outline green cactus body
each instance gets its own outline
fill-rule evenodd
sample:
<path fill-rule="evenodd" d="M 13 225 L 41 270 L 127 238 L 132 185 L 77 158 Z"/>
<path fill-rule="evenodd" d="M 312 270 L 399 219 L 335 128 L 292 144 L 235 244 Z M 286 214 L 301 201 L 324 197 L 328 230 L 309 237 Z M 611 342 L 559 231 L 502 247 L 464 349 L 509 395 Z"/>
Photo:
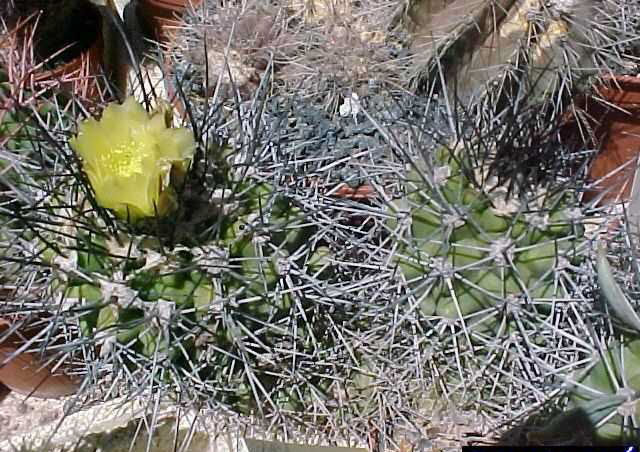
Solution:
<path fill-rule="evenodd" d="M 281 197 L 275 204 L 271 214 L 273 218 L 272 233 L 273 242 L 284 247 L 290 252 L 297 250 L 313 233 L 313 228 L 306 224 L 302 210 Z"/>
<path fill-rule="evenodd" d="M 109 261 L 106 255 L 107 253 L 104 241 L 101 237 L 93 237 L 91 238 L 83 234 L 79 236 L 77 241 L 78 245 L 77 253 L 78 267 L 89 274 L 96 272 L 98 273 L 107 274 L 112 270 L 108 268 Z"/>
<path fill-rule="evenodd" d="M 605 350 L 602 356 L 573 389 L 571 398 L 572 408 L 582 409 L 589 418 L 593 418 L 593 425 L 596 434 L 600 441 L 615 444 L 621 441 L 634 442 L 638 440 L 638 433 L 634 430 L 640 420 L 640 405 L 637 400 L 637 395 L 640 390 L 640 340 L 635 340 L 623 343 L 614 342 Z M 605 402 L 611 400 L 604 412 L 594 411 L 596 401 Z M 597 406 L 603 405 L 599 402 Z"/>
<path fill-rule="evenodd" d="M 102 294 L 100 288 L 94 285 L 90 284 L 78 284 L 80 285 L 68 286 L 65 292 L 65 297 L 70 298 L 85 300 L 89 302 L 98 302 L 102 298 Z"/>
<path fill-rule="evenodd" d="M 328 276 L 330 272 L 331 259 L 332 253 L 329 247 L 325 246 L 318 246 L 309 259 L 307 266 L 311 274 L 316 276 L 320 278 L 324 278 Z"/>
<path fill-rule="evenodd" d="M 490 197 L 469 183 L 464 174 L 455 172 L 460 166 L 456 163 L 446 169 L 447 163 L 455 161 L 448 156 L 443 167 L 434 164 L 435 170 L 421 169 L 430 177 L 421 177 L 415 169 L 409 172 L 406 183 L 407 201 L 398 201 L 408 207 L 411 226 L 394 259 L 407 282 L 409 291 L 420 300 L 419 308 L 423 315 L 451 320 L 468 318 L 478 312 L 502 306 L 501 302 L 509 298 L 510 303 L 529 303 L 539 298 L 548 299 L 561 294 L 553 279 L 554 271 L 574 257 L 572 250 L 579 239 L 579 233 L 565 207 L 565 199 L 556 200 L 548 214 L 542 210 L 540 215 L 500 213 L 493 208 Z M 548 302 L 533 303 L 543 316 L 545 309 L 540 306 Z M 393 219 L 387 226 L 394 227 L 400 223 Z M 448 278 L 450 289 L 445 282 Z"/>
<path fill-rule="evenodd" d="M 485 294 L 479 291 L 464 285 L 454 285 L 455 301 L 452 296 L 443 299 L 439 301 L 435 315 L 450 319 L 454 319 L 467 316 L 467 315 L 481 310 L 493 304 L 492 300 Z"/>
<path fill-rule="evenodd" d="M 89 337 L 97 325 L 99 316 L 102 294 L 100 288 L 92 284 L 67 285 L 58 281 L 52 289 L 56 292 L 62 291 L 66 299 L 76 299 L 86 308 L 79 318 L 79 326 L 82 333 L 85 337 Z"/>
<path fill-rule="evenodd" d="M 261 245 L 252 241 L 246 241 L 240 253 L 242 265 L 242 273 L 246 280 L 240 281 L 251 293 L 261 293 L 273 287 L 279 278 L 278 265 L 278 258 L 277 254 L 270 256 L 261 256 L 262 250 Z"/>
<path fill-rule="evenodd" d="M 534 281 L 541 277 L 547 272 L 553 269 L 558 252 L 557 245 L 555 242 L 545 242 L 547 243 L 536 244 L 519 252 L 516 259 L 516 264 L 527 282 Z"/>
<path fill-rule="evenodd" d="M 440 226 L 442 221 L 440 215 L 430 211 L 426 207 L 421 209 L 412 217 L 412 226 L 411 228 L 413 236 L 418 239 L 429 239 L 439 232 Z"/>
<path fill-rule="evenodd" d="M 490 244 L 482 240 L 471 238 L 465 238 L 458 241 L 452 242 L 450 250 L 447 257 L 453 268 L 460 268 L 473 266 L 474 264 L 487 258 L 490 250 L 488 248 Z"/>
<path fill-rule="evenodd" d="M 141 345 L 137 343 L 138 336 L 144 329 L 144 310 L 135 308 L 123 308 L 115 310 L 110 307 L 102 309 L 99 315 L 99 319 L 102 314 L 103 319 L 114 323 L 106 325 L 97 325 L 98 329 L 100 327 L 113 329 L 116 333 L 116 340 L 122 344 L 131 344 L 135 347 Z M 108 311 L 103 315 L 103 311 L 108 308 Z"/>
<path fill-rule="evenodd" d="M 483 227 L 484 231 L 491 234 L 502 233 L 506 232 L 511 225 L 511 221 L 504 217 L 496 215 L 490 208 L 485 208 L 479 211 L 477 210 L 472 210 L 471 216 L 475 222 Z"/>

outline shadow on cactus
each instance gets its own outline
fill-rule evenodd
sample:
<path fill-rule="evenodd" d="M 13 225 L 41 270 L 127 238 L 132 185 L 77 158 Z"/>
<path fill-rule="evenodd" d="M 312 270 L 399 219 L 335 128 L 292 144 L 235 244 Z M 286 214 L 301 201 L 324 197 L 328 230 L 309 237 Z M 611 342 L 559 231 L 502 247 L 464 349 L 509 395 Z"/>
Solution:
<path fill-rule="evenodd" d="M 560 163 L 579 169 L 585 161 L 557 144 L 558 123 L 574 112 L 576 94 L 589 88 L 597 78 L 637 72 L 638 5 L 623 1 L 612 0 L 600 5 L 588 2 L 542 4 L 538 2 L 483 3 L 468 11 L 456 5 L 433 5 L 426 1 L 409 1 L 404 19 L 412 33 L 412 52 L 415 70 L 413 86 L 422 94 L 439 93 L 447 97 L 457 110 L 460 103 L 464 121 L 472 125 L 470 132 L 494 157 L 491 162 L 493 174 L 504 180 L 512 179 L 516 191 L 540 182 L 541 178 L 554 179 Z"/>
<path fill-rule="evenodd" d="M 640 356 L 640 342 L 636 340 L 623 343 L 613 343 L 604 351 L 601 358 L 576 387 L 572 399 L 573 405 L 581 408 L 588 413 L 596 430 L 596 435 L 602 442 L 617 443 L 637 443 L 640 437 L 640 431 L 638 427 L 638 412 L 637 394 L 640 389 L 640 374 L 638 367 Z"/>
<path fill-rule="evenodd" d="M 638 366 L 640 358 L 640 342 L 636 340 L 624 340 L 623 342 L 615 341 L 595 355 L 592 363 L 581 374 L 572 385 L 568 410 L 554 418 L 543 428 L 528 434 L 529 440 L 534 441 L 538 444 L 558 444 L 560 440 L 571 441 L 581 430 L 590 432 L 591 440 L 600 445 L 637 444 L 640 434 L 638 427 L 638 408 L 637 395 L 640 388 Z"/>
<path fill-rule="evenodd" d="M 607 313 L 613 314 L 601 316 L 609 323 L 608 328 L 615 327 L 617 337 L 605 345 L 596 342 L 589 363 L 578 375 L 570 377 L 570 403 L 567 411 L 552 419 L 546 427 L 534 435 L 535 439 L 552 440 L 553 432 L 562 430 L 573 431 L 571 420 L 579 412 L 583 417 L 592 427 L 595 441 L 601 444 L 635 444 L 640 439 L 638 397 L 640 389 L 640 373 L 638 369 L 640 362 L 640 342 L 637 338 L 640 322 L 637 312 L 634 292 L 629 298 L 618 282 L 610 265 L 607 250 L 616 258 L 616 266 L 629 266 L 620 272 L 627 284 L 634 284 L 637 259 L 633 247 L 629 247 L 629 243 L 633 243 L 632 235 L 624 226 L 620 234 L 622 239 L 619 243 L 611 237 L 606 246 L 603 241 L 598 245 L 596 264 L 599 285 Z M 635 226 L 625 225 L 630 229 Z"/>

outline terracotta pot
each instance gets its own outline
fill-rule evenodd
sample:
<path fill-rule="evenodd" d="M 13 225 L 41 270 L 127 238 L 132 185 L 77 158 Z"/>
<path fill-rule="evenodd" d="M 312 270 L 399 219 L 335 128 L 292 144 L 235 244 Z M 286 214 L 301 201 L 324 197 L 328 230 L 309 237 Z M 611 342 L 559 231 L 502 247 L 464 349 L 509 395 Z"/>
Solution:
<path fill-rule="evenodd" d="M 629 76 L 617 76 L 606 80 L 588 95 L 583 96 L 575 102 L 576 108 L 568 119 L 563 132 L 563 138 L 575 149 L 595 149 L 599 151 L 589 168 L 588 176 L 591 189 L 584 194 L 584 201 L 591 201 L 600 196 L 599 204 L 629 201 L 637 164 L 636 160 L 640 152 L 640 78 Z"/>
<path fill-rule="evenodd" d="M 202 3 L 203 0 L 140 0 L 136 11 L 139 19 L 148 32 L 154 40 L 160 43 L 164 43 L 172 38 L 172 28 L 180 24 L 179 18 L 185 10 L 191 6 L 195 7 Z"/>
<path fill-rule="evenodd" d="M 89 21 L 96 25 L 95 39 L 89 47 L 72 60 L 53 69 L 34 74 L 33 83 L 41 85 L 60 82 L 62 88 L 68 92 L 84 98 L 94 98 L 99 97 L 102 91 L 100 85 L 100 77 L 103 72 L 104 43 L 102 30 L 103 22 L 100 11 L 88 5 L 87 17 L 92 16 Z"/>
<path fill-rule="evenodd" d="M 377 195 L 375 188 L 370 185 L 361 185 L 355 188 L 350 187 L 348 184 L 343 184 L 338 187 L 338 189 L 331 194 L 336 197 L 349 199 L 360 200 L 368 200 L 376 197 Z"/>
<path fill-rule="evenodd" d="M 81 51 L 69 61 L 61 63 L 52 69 L 44 69 L 42 61 L 37 61 L 34 55 L 36 39 L 46 40 L 47 36 L 38 36 L 40 25 L 37 13 L 18 20 L 15 26 L 3 37 L 2 41 L 8 52 L 12 52 L 17 70 L 10 71 L 10 83 L 20 85 L 19 89 L 29 89 L 36 92 L 42 89 L 54 87 L 60 88 L 73 95 L 85 98 L 96 98 L 103 92 L 100 81 L 103 67 L 104 44 L 102 30 L 102 17 L 99 11 L 91 5 L 87 3 L 87 9 L 82 11 L 81 21 L 85 31 L 94 37 L 88 47 Z"/>
<path fill-rule="evenodd" d="M 86 51 L 80 54 L 77 58 L 54 69 L 34 74 L 31 83 L 35 86 L 57 85 L 59 83 L 61 88 L 74 95 L 89 99 L 98 99 L 103 91 L 100 86 L 99 78 L 102 70 L 103 40 L 99 39 Z"/>
<path fill-rule="evenodd" d="M 0 318 L 0 384 L 17 393 L 42 398 L 58 398 L 70 395 L 76 392 L 79 387 L 79 381 L 59 370 L 53 372 L 51 366 L 45 366 L 46 358 L 43 362 L 39 353 L 25 351 L 12 358 L 12 355 L 40 332 L 42 328 L 32 327 L 25 327 L 6 336 L 11 329 L 11 322 Z M 31 344 L 28 349 L 36 349 Z"/>

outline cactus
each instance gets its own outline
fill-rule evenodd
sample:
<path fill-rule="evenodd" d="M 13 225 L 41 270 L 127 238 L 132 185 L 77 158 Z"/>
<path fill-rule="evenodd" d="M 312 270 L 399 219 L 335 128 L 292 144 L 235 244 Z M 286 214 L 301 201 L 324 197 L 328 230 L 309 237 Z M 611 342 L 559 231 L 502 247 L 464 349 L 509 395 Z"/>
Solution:
<path fill-rule="evenodd" d="M 288 370 L 290 353 L 321 355 L 334 346 L 331 335 L 321 334 L 327 326 L 324 317 L 343 310 L 325 301 L 327 291 L 323 281 L 334 275 L 331 250 L 314 236 L 318 231 L 301 206 L 278 191 L 278 186 L 255 172 L 246 176 L 247 166 L 238 156 L 242 154 L 254 159 L 254 153 L 239 153 L 210 133 L 208 143 L 194 141 L 190 128 L 171 128 L 165 112 L 149 114 L 130 98 L 122 105 L 107 105 L 100 120 L 90 119 L 80 123 L 68 141 L 33 141 L 36 152 L 24 156 L 32 167 L 48 168 L 56 154 L 63 167 L 54 168 L 44 178 L 37 172 L 6 171 L 18 183 L 7 192 L 11 199 L 1 213 L 8 221 L 2 237 L 3 265 L 19 263 L 10 281 L 20 287 L 24 277 L 35 278 L 50 287 L 44 297 L 33 305 L 34 312 L 55 312 L 56 322 L 75 331 L 75 339 L 67 342 L 66 359 L 90 356 L 86 364 L 87 391 L 97 389 L 96 383 L 107 377 L 132 393 L 147 386 L 166 395 L 181 395 L 183 403 L 199 400 L 247 413 L 278 410 L 300 411 L 328 390 L 330 363 L 301 362 Z M 4 315 L 22 312 L 25 294 L 2 307 Z M 41 197 L 34 200 L 33 187 L 44 187 Z M 74 127 L 72 123 L 58 122 L 57 127 Z M 47 115 L 36 120 L 45 123 L 53 118 Z M 32 201 L 41 206 L 34 211 Z"/>
<path fill-rule="evenodd" d="M 190 169 L 181 177 L 182 157 L 146 171 L 160 176 L 150 201 L 137 211 L 111 203 L 118 190 L 103 191 L 78 146 L 84 126 L 55 110 L 37 118 L 35 151 L 25 154 L 25 171 L 9 171 L 5 177 L 19 181 L 6 191 L 11 203 L 2 207 L 8 236 L 1 239 L 6 265 L 18 263 L 10 283 L 25 290 L 2 308 L 4 314 L 32 311 L 55 313 L 56 324 L 72 332 L 58 360 L 85 358 L 84 391 L 105 390 L 99 397 L 148 394 L 170 396 L 179 403 L 223 406 L 239 412 L 277 416 L 276 425 L 288 430 L 295 421 L 318 429 L 339 421 L 333 434 L 365 435 L 369 416 L 378 415 L 382 406 L 425 417 L 424 406 L 448 397 L 497 413 L 499 404 L 518 414 L 536 403 L 557 368 L 581 354 L 566 336 L 574 313 L 560 314 L 560 304 L 570 299 L 572 268 L 567 267 L 555 278 L 540 268 L 557 258 L 541 245 L 541 262 L 526 253 L 538 237 L 555 245 L 572 244 L 560 250 L 580 263 L 583 244 L 573 236 L 580 229 L 578 216 L 545 224 L 546 215 L 565 209 L 571 198 L 554 193 L 522 203 L 506 226 L 488 205 L 492 195 L 483 193 L 468 172 L 469 160 L 457 166 L 439 151 L 438 164 L 422 166 L 399 184 L 400 164 L 442 148 L 436 133 L 415 141 L 415 121 L 432 114 L 418 98 L 383 95 L 359 98 L 361 110 L 337 118 L 317 107 L 279 97 L 237 108 L 239 121 L 220 130 L 211 110 L 193 113 L 203 123 L 187 124 L 197 142 Z M 406 281 L 396 278 L 396 268 L 413 262 L 423 237 L 410 237 L 386 202 L 400 184 L 410 190 L 403 198 L 422 228 L 440 231 L 435 241 L 466 244 L 452 247 L 441 257 L 473 271 L 453 269 L 466 278 L 453 288 L 470 299 L 486 294 L 487 304 L 462 316 L 442 311 L 428 316 L 415 307 L 423 275 Z M 553 283 L 553 292 L 531 299 L 502 287 L 490 290 L 482 258 L 495 238 L 506 237 L 518 244 L 503 277 L 531 291 Z M 365 201 L 335 198 L 331 191 L 341 184 L 359 186 L 365 182 L 380 191 Z M 444 235 L 443 211 L 469 210 L 473 221 Z M 443 167 L 447 162 L 452 172 L 437 187 L 422 180 L 432 166 Z M 526 380 L 516 361 L 542 370 L 534 379 Z M 502 293 L 513 295 L 518 313 L 507 312 Z M 554 347 L 560 351 L 545 360 L 553 370 L 539 366 L 545 351 Z M 158 208 L 163 191 L 171 198 L 166 210 Z M 28 290 L 32 281 L 44 294 L 36 299 Z M 515 338 L 520 324 L 532 335 Z M 166 128 L 162 114 L 148 119 Z M 534 348 L 533 358 L 518 350 L 526 346 Z M 235 141 L 219 139 L 218 132 L 227 132 Z M 467 342 L 464 326 L 474 324 Z M 439 113 L 427 119 L 438 125 Z M 384 110 L 389 98 L 396 108 Z M 449 395 L 435 394 L 441 385 Z M 324 413 L 326 424 L 312 413 Z M 434 222 L 426 213 L 437 213 Z"/>
<path fill-rule="evenodd" d="M 471 316 L 475 313 L 523 297 L 529 301 L 552 298 L 556 292 L 553 273 L 580 263 L 581 246 L 578 239 L 583 233 L 579 222 L 582 214 L 565 194 L 545 197 L 545 207 L 529 206 L 499 206 L 500 201 L 504 204 L 504 190 L 495 189 L 491 196 L 472 186 L 458 166 L 454 156 L 445 161 L 436 161 L 431 185 L 423 179 L 424 174 L 415 170 L 409 173 L 406 183 L 407 196 L 398 203 L 408 207 L 404 212 L 410 219 L 409 238 L 400 246 L 395 259 L 415 297 L 420 300 L 420 308 L 424 315 L 454 319 Z"/>
<path fill-rule="evenodd" d="M 638 411 L 636 395 L 640 387 L 638 380 L 638 366 L 640 358 L 640 343 L 636 340 L 615 342 L 604 349 L 600 358 L 576 384 L 571 397 L 571 406 L 583 410 L 590 419 L 595 430 L 597 438 L 602 442 L 617 443 L 632 443 L 638 440 Z M 593 406 L 600 406 L 608 402 L 605 409 L 595 410 Z"/>
<path fill-rule="evenodd" d="M 478 409 L 498 423 L 526 413 L 560 393 L 563 372 L 584 366 L 587 351 L 581 340 L 582 311 L 577 306 L 589 304 L 588 287 L 594 276 L 586 261 L 591 246 L 582 226 L 589 209 L 580 208 L 573 189 L 561 179 L 509 197 L 509 189 L 489 177 L 481 140 L 463 135 L 454 153 L 446 145 L 451 136 L 444 105 L 410 96 L 393 98 L 382 95 L 359 98 L 360 110 L 353 115 L 332 118 L 300 102 L 267 102 L 265 120 L 283 157 L 293 158 L 297 166 L 285 168 L 290 192 L 305 205 L 321 225 L 326 238 L 336 243 L 334 258 L 342 264 L 344 279 L 363 280 L 357 297 L 360 307 L 347 329 L 358 344 L 353 353 L 356 361 L 344 384 L 351 404 L 343 409 L 357 426 L 361 416 L 392 406 L 404 410 L 426 396 L 436 403 L 450 398 L 462 407 Z M 331 187 L 343 180 L 344 184 L 368 183 L 381 189 L 374 197 L 358 202 L 323 197 L 320 187 Z M 334 171 L 336 158 L 342 157 L 354 169 L 342 172 Z M 285 123 L 289 124 L 284 135 L 275 124 Z M 414 416 L 425 415 L 417 407 Z"/>
<path fill-rule="evenodd" d="M 456 5 L 428 8 L 429 2 L 417 0 L 409 3 L 405 20 L 414 37 L 412 48 L 415 60 L 414 84 L 428 91 L 445 76 L 446 88 L 451 96 L 467 99 L 481 97 L 483 91 L 497 89 L 514 100 L 524 86 L 527 98 L 538 97 L 541 104 L 550 102 L 560 108 L 576 88 L 588 86 L 590 76 L 632 71 L 638 26 L 636 19 L 626 20 L 637 13 L 637 5 L 619 1 L 611 1 L 599 6 L 588 0 L 566 4 L 562 2 L 545 3 L 537 1 L 487 3 L 469 11 Z"/>
<path fill-rule="evenodd" d="M 411 33 L 410 53 L 413 61 L 412 88 L 420 94 L 439 94 L 449 100 L 449 109 L 456 123 L 466 126 L 460 131 L 479 143 L 490 162 L 492 175 L 517 186 L 514 191 L 526 190 L 531 183 L 539 183 L 542 176 L 554 180 L 558 175 L 549 173 L 549 168 L 557 169 L 564 163 L 580 165 L 581 159 L 576 154 L 568 155 L 556 141 L 557 125 L 569 115 L 576 115 L 575 102 L 578 93 L 590 89 L 597 80 L 611 75 L 637 72 L 637 37 L 640 27 L 637 20 L 638 4 L 613 0 L 600 5 L 588 0 L 570 3 L 562 2 L 518 1 L 486 2 L 475 8 L 465 8 L 465 1 L 434 5 L 431 1 L 415 0 L 408 4 L 402 20 Z M 589 133 L 584 128 L 581 132 L 586 143 Z"/>
<path fill-rule="evenodd" d="M 391 19 L 398 6 L 393 3 L 369 0 L 355 4 L 346 1 L 316 0 L 312 2 L 277 2 L 267 5 L 252 3 L 240 6 L 234 4 L 218 5 L 213 3 L 205 4 L 206 12 L 186 15 L 172 49 L 168 53 L 179 77 L 184 79 L 192 102 L 196 103 L 218 91 L 218 98 L 231 98 L 237 92 L 241 98 L 250 98 L 258 88 L 265 73 L 269 74 L 269 89 L 271 93 L 302 98 L 308 106 L 318 106 L 335 114 L 343 101 L 353 93 L 364 95 L 382 92 L 381 88 L 401 91 L 404 85 L 407 61 L 404 39 L 407 33 L 392 29 Z"/>
<path fill-rule="evenodd" d="M 385 264 L 397 282 L 394 300 L 408 329 L 421 332 L 419 357 L 428 363 L 421 371 L 436 382 L 442 396 L 463 407 L 481 412 L 497 422 L 526 414 L 562 393 L 562 380 L 567 371 L 581 368 L 589 352 L 582 343 L 580 326 L 585 320 L 584 306 L 590 305 L 589 287 L 596 275 L 589 267 L 590 239 L 585 236 L 584 222 L 590 211 L 587 206 L 580 206 L 572 181 L 550 162 L 550 170 L 560 177 L 555 180 L 511 186 L 501 183 L 492 173 L 492 155 L 486 153 L 484 137 L 463 131 L 456 139 L 456 128 L 447 136 L 446 126 L 429 128 L 409 122 L 404 130 L 395 123 L 384 128 L 398 161 L 396 168 L 401 178 L 400 189 L 387 203 L 384 226 L 387 235 Z"/>

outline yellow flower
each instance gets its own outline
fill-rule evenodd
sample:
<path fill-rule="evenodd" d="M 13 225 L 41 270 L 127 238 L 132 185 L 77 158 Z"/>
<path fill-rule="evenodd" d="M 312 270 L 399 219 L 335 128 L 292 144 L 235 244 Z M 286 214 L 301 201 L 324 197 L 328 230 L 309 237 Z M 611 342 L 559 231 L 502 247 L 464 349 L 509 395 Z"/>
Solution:
<path fill-rule="evenodd" d="M 147 113 L 134 98 L 130 97 L 122 104 L 112 104 L 105 109 L 100 120 L 88 119 L 79 125 L 78 135 L 70 140 L 70 145 L 82 160 L 84 169 L 94 190 L 98 204 L 106 208 L 113 209 L 120 218 L 135 220 L 145 217 L 168 214 L 175 206 L 172 202 L 170 182 L 172 171 L 184 174 L 195 151 L 195 141 L 190 130 L 182 128 L 171 128 L 166 112 Z"/>

